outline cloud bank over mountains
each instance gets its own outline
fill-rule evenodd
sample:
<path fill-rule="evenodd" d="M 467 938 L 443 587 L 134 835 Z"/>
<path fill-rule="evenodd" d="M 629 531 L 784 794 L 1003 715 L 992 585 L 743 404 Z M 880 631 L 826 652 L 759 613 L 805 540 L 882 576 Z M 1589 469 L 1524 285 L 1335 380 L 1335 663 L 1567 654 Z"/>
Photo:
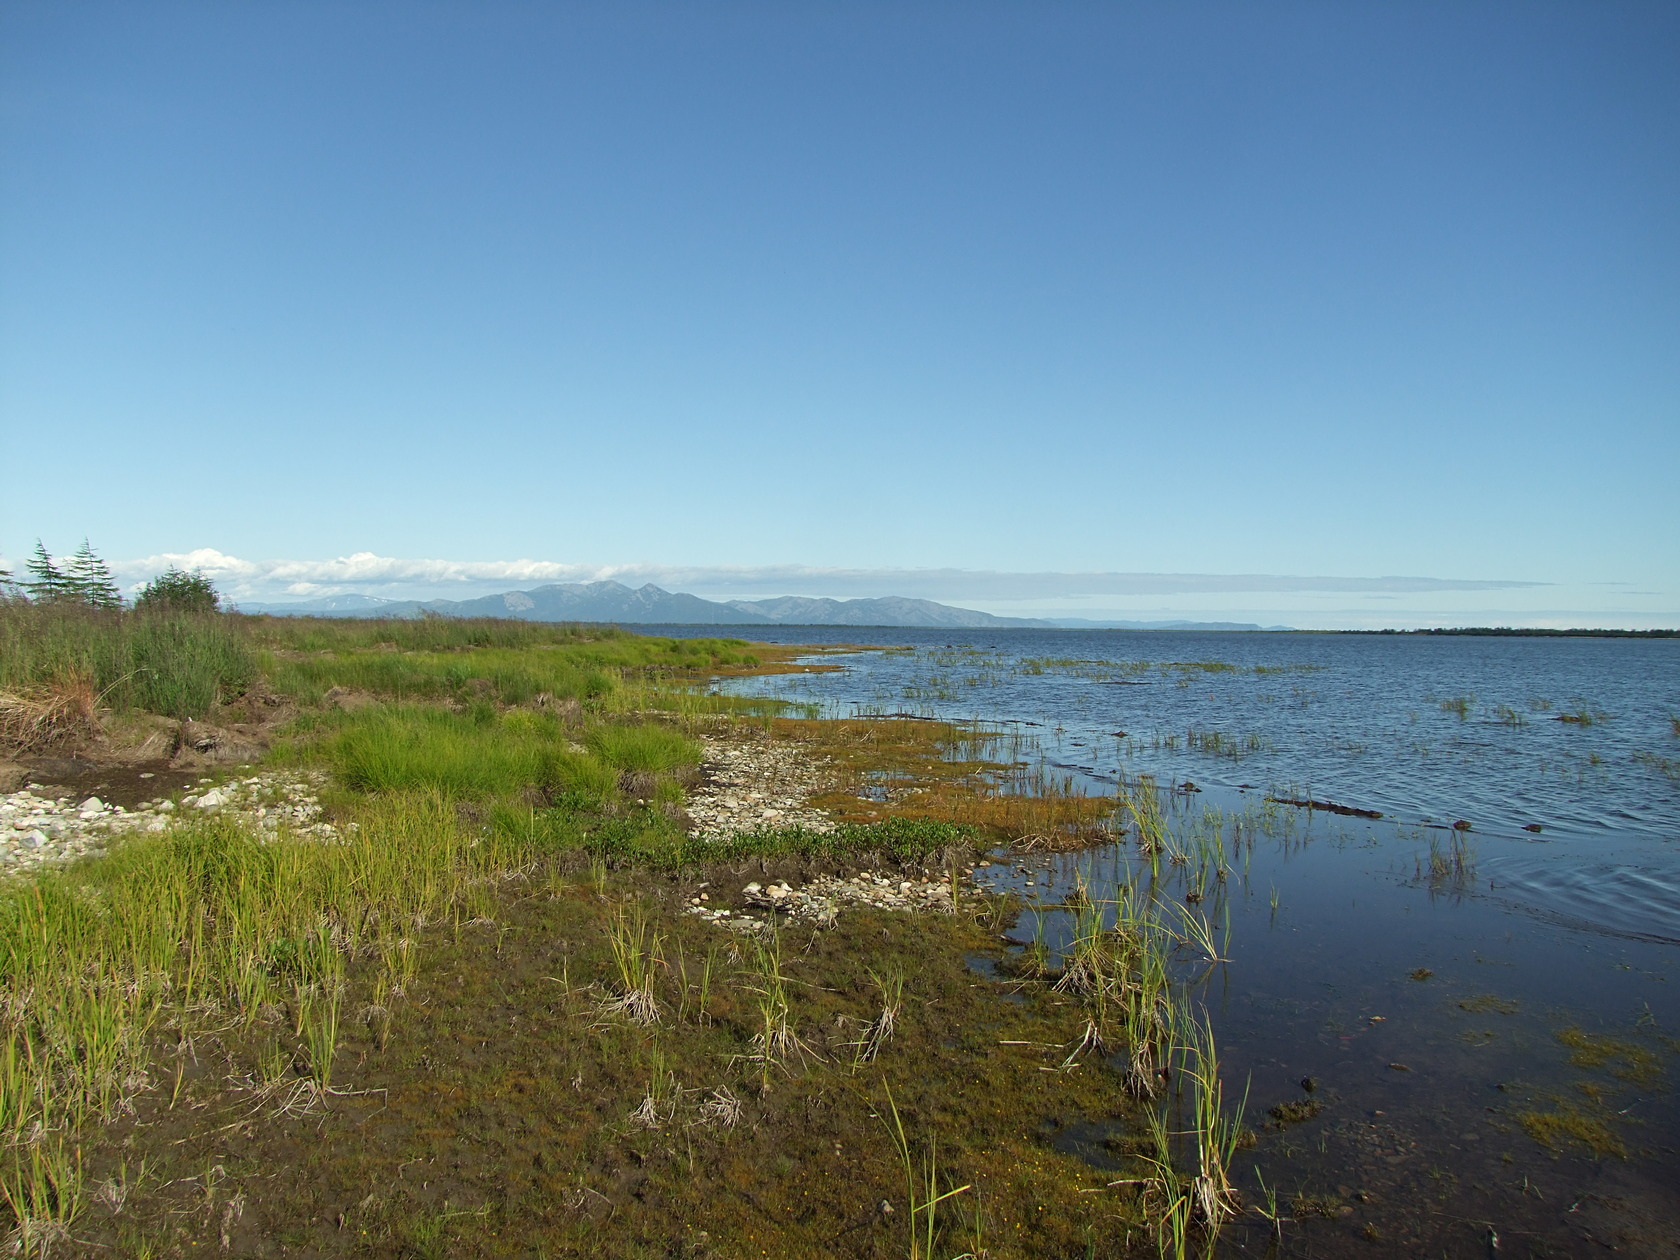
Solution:
<path fill-rule="evenodd" d="M 317 559 L 251 559 L 208 547 L 110 561 L 127 594 L 169 566 L 204 570 L 232 600 L 248 607 L 355 595 L 394 601 L 467 601 L 555 584 L 618 582 L 634 589 L 647 585 L 723 603 L 790 597 L 930 600 L 1003 618 L 1106 623 L 1221 622 L 1331 629 L 1403 628 L 1478 625 L 1656 628 L 1680 625 L 1680 592 L 1660 582 L 1615 580 L 1601 570 L 1588 575 L 1549 575 L 1546 581 L 1499 577 L 1385 576 L 1121 571 L 1017 571 L 981 569 L 770 565 L 593 564 L 528 558 L 477 560 L 395 557 L 364 551 Z M 24 555 L 0 556 L 0 566 L 22 576 Z"/>
<path fill-rule="evenodd" d="M 595 565 L 528 559 L 475 561 L 395 558 L 365 552 L 319 560 L 283 559 L 249 560 L 209 548 L 111 562 L 114 573 L 126 586 L 141 582 L 170 566 L 204 570 L 230 595 L 242 599 L 309 598 L 352 592 L 407 598 L 488 594 L 516 585 L 605 581 L 653 585 L 715 597 L 742 597 L 763 594 L 1019 601 L 1219 595 L 1339 594 L 1390 595 L 1515 590 L 1542 587 L 1547 583 L 1505 579 L 1462 579 L 1419 576 L 1348 577 L 1275 574 L 1207 574 L 1127 572 L 1015 572 L 942 568 L 914 569 L 823 568 L 806 566 L 688 566 L 649 564 Z"/>

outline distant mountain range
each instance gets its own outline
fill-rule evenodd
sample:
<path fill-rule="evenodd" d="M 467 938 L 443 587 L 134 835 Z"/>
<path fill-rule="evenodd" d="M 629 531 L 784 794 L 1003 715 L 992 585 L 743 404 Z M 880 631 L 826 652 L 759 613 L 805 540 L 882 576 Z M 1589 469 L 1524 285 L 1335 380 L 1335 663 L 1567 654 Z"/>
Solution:
<path fill-rule="evenodd" d="M 895 597 L 841 600 L 790 596 L 759 600 L 710 601 L 690 594 L 669 592 L 651 584 L 634 589 L 614 581 L 555 584 L 468 600 L 396 601 L 354 593 L 290 603 L 240 603 L 239 611 L 283 616 L 382 617 L 413 618 L 431 614 L 455 617 L 498 617 L 545 621 L 630 624 L 827 625 L 868 627 L 985 628 L 1110 628 L 1260 630 L 1258 625 L 1227 623 L 1158 622 L 1110 622 L 1008 618 L 918 599 Z"/>
<path fill-rule="evenodd" d="M 428 613 L 457 617 L 507 617 L 543 621 L 657 624 L 775 625 L 780 624 L 910 627 L 1048 627 L 1051 622 L 995 617 L 980 611 L 956 608 L 924 600 L 897 598 L 837 600 L 790 597 L 753 601 L 716 602 L 685 593 L 673 593 L 651 584 L 634 589 L 614 581 L 555 584 L 468 600 L 394 601 L 354 593 L 295 603 L 242 603 L 241 612 L 344 617 L 419 617 Z"/>

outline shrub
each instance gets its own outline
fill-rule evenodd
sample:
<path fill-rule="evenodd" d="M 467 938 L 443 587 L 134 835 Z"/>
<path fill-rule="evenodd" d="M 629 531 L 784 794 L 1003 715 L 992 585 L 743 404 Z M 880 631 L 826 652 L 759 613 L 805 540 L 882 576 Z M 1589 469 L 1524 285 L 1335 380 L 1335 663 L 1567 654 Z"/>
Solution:
<path fill-rule="evenodd" d="M 185 573 L 171 565 L 164 573 L 155 578 L 142 589 L 135 601 L 137 609 L 164 610 L 199 613 L 216 612 L 220 606 L 220 596 L 213 582 L 200 569 Z"/>

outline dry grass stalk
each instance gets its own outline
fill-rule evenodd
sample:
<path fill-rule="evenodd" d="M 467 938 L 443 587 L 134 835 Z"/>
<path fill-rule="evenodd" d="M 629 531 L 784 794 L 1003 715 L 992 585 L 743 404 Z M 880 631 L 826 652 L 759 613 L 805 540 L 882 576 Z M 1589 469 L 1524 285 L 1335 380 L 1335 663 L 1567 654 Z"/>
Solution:
<path fill-rule="evenodd" d="M 62 676 L 45 687 L 18 692 L 0 692 L 0 748 L 22 752 L 43 751 L 79 741 L 97 734 L 96 698 L 91 677 L 84 674 Z"/>
<path fill-rule="evenodd" d="M 902 1007 L 903 977 L 894 973 L 878 974 L 871 970 L 870 975 L 880 990 L 882 999 L 881 1011 L 866 1028 L 862 1037 L 856 1044 L 856 1063 L 860 1064 L 872 1061 L 877 1057 L 885 1043 L 893 1036 Z"/>
<path fill-rule="evenodd" d="M 742 1101 L 725 1086 L 719 1086 L 712 1091 L 710 1097 L 696 1109 L 700 1123 L 724 1129 L 733 1128 L 741 1118 L 743 1107 Z"/>

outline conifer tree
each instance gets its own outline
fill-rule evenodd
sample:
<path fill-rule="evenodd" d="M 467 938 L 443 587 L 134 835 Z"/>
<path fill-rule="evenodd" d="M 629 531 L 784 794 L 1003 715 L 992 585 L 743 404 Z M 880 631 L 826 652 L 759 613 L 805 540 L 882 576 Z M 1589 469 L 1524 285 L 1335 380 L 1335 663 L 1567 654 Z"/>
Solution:
<path fill-rule="evenodd" d="M 91 606 L 102 608 L 115 608 L 121 605 L 120 592 L 112 580 L 110 570 L 103 560 L 92 550 L 88 539 L 84 537 L 81 547 L 70 560 L 63 576 L 68 588 L 66 594 Z"/>
<path fill-rule="evenodd" d="M 65 575 L 59 570 L 39 538 L 34 554 L 24 565 L 30 577 L 23 583 L 32 601 L 45 602 L 64 597 L 69 592 Z"/>

